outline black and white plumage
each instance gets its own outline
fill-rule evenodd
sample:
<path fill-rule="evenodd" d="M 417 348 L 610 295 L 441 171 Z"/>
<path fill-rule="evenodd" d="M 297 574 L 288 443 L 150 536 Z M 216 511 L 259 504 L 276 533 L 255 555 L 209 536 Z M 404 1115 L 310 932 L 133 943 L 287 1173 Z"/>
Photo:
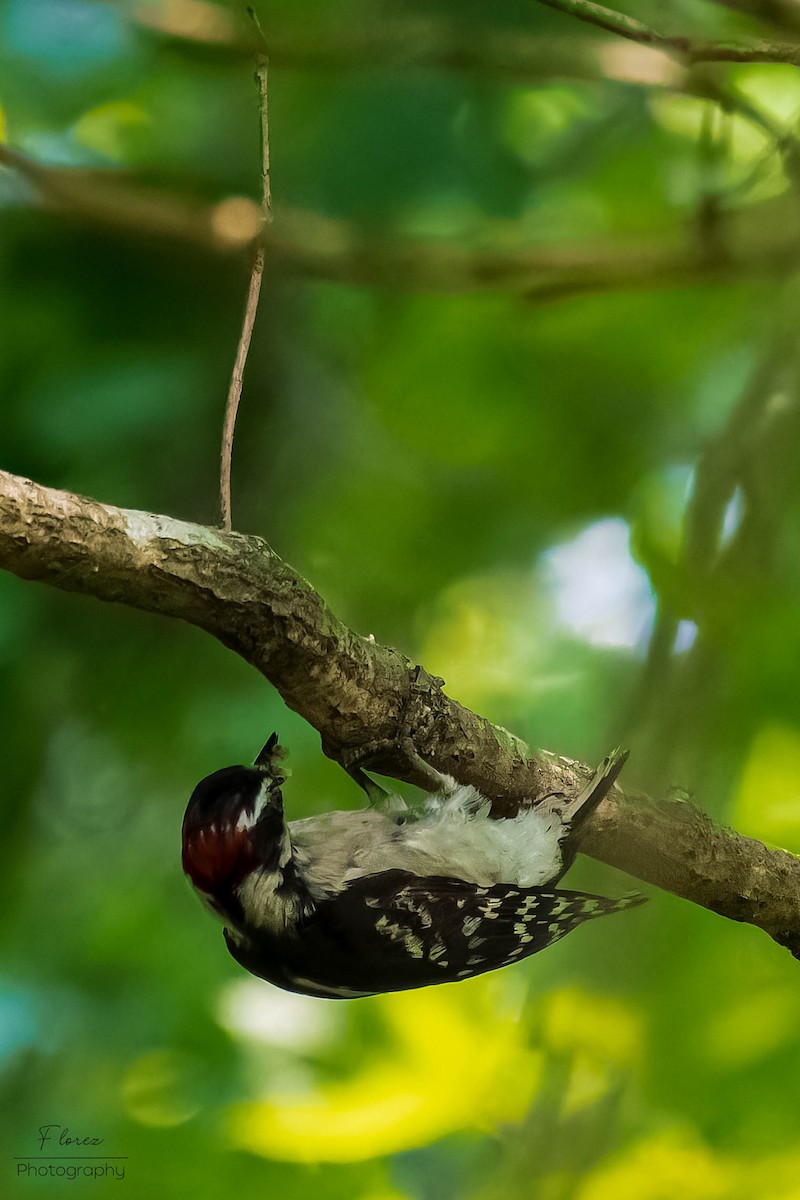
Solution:
<path fill-rule="evenodd" d="M 232 956 L 251 973 L 289 990 L 320 997 L 349 998 L 458 980 L 517 962 L 560 939 L 582 922 L 637 905 L 645 899 L 637 895 L 613 899 L 553 888 L 575 856 L 575 831 L 611 787 L 627 757 L 617 751 L 608 757 L 579 795 L 553 795 L 511 819 L 491 820 L 488 801 L 472 787 L 459 785 L 447 776 L 437 776 L 439 791 L 411 810 L 399 798 L 385 795 L 380 808 L 331 813 L 286 824 L 283 813 L 281 751 L 274 733 L 252 767 L 228 767 L 201 781 L 189 801 L 183 824 L 183 869 L 206 904 L 225 922 L 225 939 Z"/>

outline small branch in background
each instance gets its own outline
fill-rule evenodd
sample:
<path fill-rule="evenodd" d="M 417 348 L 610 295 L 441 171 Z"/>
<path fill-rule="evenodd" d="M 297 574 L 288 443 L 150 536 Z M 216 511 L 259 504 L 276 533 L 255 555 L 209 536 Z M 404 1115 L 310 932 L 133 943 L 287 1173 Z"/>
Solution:
<path fill-rule="evenodd" d="M 695 736 L 697 761 L 689 765 L 688 778 L 700 777 L 707 748 L 699 728 L 719 677 L 726 650 L 719 645 L 719 616 L 733 577 L 741 581 L 756 574 L 762 587 L 781 586 L 769 576 L 775 537 L 775 520 L 760 520 L 758 510 L 764 492 L 758 476 L 774 481 L 779 509 L 786 504 L 779 491 L 787 472 L 780 465 L 781 447 L 797 443 L 791 404 L 775 403 L 775 396 L 795 396 L 800 365 L 796 339 L 794 292 L 789 293 L 783 303 L 784 317 L 769 338 L 769 345 L 722 427 L 708 437 L 696 463 L 691 493 L 684 512 L 682 541 L 674 561 L 662 563 L 657 584 L 658 611 L 645 662 L 626 709 L 624 741 L 633 741 L 656 779 L 674 774 L 673 753 L 687 743 L 683 733 L 690 728 Z M 694 622 L 701 634 L 689 652 L 678 657 L 675 652 L 675 639 L 680 619 Z M 734 524 L 726 530 L 726 519 L 734 503 L 740 509 Z M 633 729 L 649 730 L 645 741 L 633 735 Z M 704 636 L 704 630 L 717 628 L 716 636 Z M 759 558 L 756 566 L 751 559 L 754 549 Z M 614 736 L 619 736 L 620 722 L 615 723 Z"/>
<path fill-rule="evenodd" d="M 523 78 L 539 71 L 550 72 L 585 54 L 572 36 L 567 45 L 533 35 L 524 25 L 496 28 L 491 21 L 470 19 L 456 23 L 430 14 L 382 11 L 380 22 L 344 23 L 340 20 L 319 18 L 298 25 L 270 22 L 270 57 L 274 64 L 317 70 L 333 67 L 424 66 L 448 70 L 476 70 Z M 686 36 L 667 37 L 639 21 L 587 0 L 536 0 L 604 31 L 638 42 L 639 46 L 680 56 L 687 62 L 761 62 L 800 65 L 800 43 L 792 36 L 800 31 L 800 6 L 793 0 L 720 0 L 715 2 L 777 26 L 780 38 L 697 39 Z M 136 4 L 131 13 L 137 24 L 166 36 L 248 51 L 234 19 L 218 5 L 204 0 L 182 0 L 181 5 Z M 602 50 L 606 44 L 597 38 L 592 40 Z"/>
<path fill-rule="evenodd" d="M 702 69 L 697 64 L 751 62 L 760 62 L 800 66 L 800 44 L 759 41 L 738 42 L 704 41 L 683 36 L 669 36 L 661 34 L 639 21 L 588 0 L 536 0 L 536 2 L 645 47 L 662 51 L 687 68 L 687 75 L 682 86 L 687 93 L 714 101 L 725 111 L 736 113 L 758 128 L 772 141 L 782 157 L 787 176 L 796 188 L 800 185 L 800 145 L 794 135 L 751 101 L 741 91 L 722 85 L 709 68 Z"/>
<path fill-rule="evenodd" d="M 786 194 L 744 206 L 720 208 L 716 226 L 724 253 L 713 257 L 698 247 L 696 231 L 674 220 L 650 231 L 542 244 L 508 246 L 506 229 L 486 221 L 479 244 L 461 246 L 450 240 L 410 237 L 363 228 L 356 223 L 302 210 L 278 209 L 276 222 L 262 228 L 261 237 L 273 271 L 295 278 L 307 278 L 368 288 L 392 287 L 407 293 L 455 295 L 477 292 L 509 292 L 538 304 L 609 290 L 656 289 L 699 283 L 787 277 L 800 267 L 800 213 L 795 195 Z M 255 202 L 235 195 L 213 205 L 200 205 L 189 198 L 136 185 L 108 170 L 45 166 L 0 143 L 0 164 L 18 173 L 32 187 L 17 203 L 43 205 L 66 219 L 126 236 L 163 240 L 172 251 L 179 242 L 203 253 L 233 256 L 259 241 L 260 209 Z"/>
<path fill-rule="evenodd" d="M 255 250 L 242 329 L 227 398 L 222 439 L 220 469 L 220 505 L 223 529 L 228 533 L 231 529 L 231 465 L 234 434 L 243 383 L 243 378 L 259 301 L 265 262 L 265 244 L 260 238 Z M 264 223 L 269 224 L 272 218 L 269 141 L 268 87 L 268 56 L 263 50 L 257 55 L 255 77 L 258 88 L 261 131 L 261 165 L 262 185 L 261 208 Z M 253 9 L 248 7 L 248 14 L 255 24 L 263 48 L 265 44 L 261 26 Z"/>
<path fill-rule="evenodd" d="M 684 51 L 687 39 L 664 37 L 638 20 L 604 7 L 589 0 L 538 0 L 539 3 L 602 29 L 645 45 Z"/>
<path fill-rule="evenodd" d="M 591 0 L 535 0 L 539 3 L 582 21 L 640 44 L 676 55 L 688 64 L 707 62 L 758 62 L 800 65 L 800 44 L 793 42 L 752 39 L 731 41 L 694 39 L 687 36 L 670 36 L 659 33 L 638 20 L 595 3 Z"/>

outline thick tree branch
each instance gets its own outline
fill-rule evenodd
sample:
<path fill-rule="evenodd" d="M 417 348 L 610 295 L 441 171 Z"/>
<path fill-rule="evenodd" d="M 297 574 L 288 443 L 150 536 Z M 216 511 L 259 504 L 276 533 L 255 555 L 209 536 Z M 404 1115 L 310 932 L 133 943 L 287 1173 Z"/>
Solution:
<path fill-rule="evenodd" d="M 354 633 L 329 610 L 319 595 L 260 539 L 105 505 L 0 472 L 0 566 L 16 575 L 185 620 L 209 632 L 261 671 L 278 689 L 287 703 L 320 731 L 325 752 L 338 761 L 371 749 L 375 768 L 416 781 L 399 766 L 390 748 L 408 734 L 424 758 L 489 795 L 498 814 L 508 814 L 550 791 L 571 791 L 587 778 L 586 766 L 545 753 L 531 754 L 520 740 L 447 697 L 440 682 L 393 650 Z M 625 794 L 616 786 L 587 826 L 582 845 L 584 852 L 732 919 L 756 925 L 800 958 L 800 860 L 718 826 L 689 804 Z"/>

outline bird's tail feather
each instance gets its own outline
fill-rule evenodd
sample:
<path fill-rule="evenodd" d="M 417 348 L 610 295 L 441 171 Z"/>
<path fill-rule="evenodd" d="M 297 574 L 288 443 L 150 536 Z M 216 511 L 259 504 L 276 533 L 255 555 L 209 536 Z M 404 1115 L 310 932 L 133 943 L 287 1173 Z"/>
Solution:
<path fill-rule="evenodd" d="M 561 810 L 564 823 L 574 828 L 582 823 L 595 809 L 608 793 L 618 777 L 628 757 L 628 751 L 616 748 L 603 761 L 585 787 L 575 796 L 566 801 Z"/>

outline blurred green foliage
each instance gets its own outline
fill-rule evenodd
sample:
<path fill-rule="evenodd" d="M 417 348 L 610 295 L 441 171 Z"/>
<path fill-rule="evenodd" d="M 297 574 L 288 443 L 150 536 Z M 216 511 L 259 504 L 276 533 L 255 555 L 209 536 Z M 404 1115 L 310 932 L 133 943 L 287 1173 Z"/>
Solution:
<path fill-rule="evenodd" d="M 127 1158 L 125 1183 L 77 1182 L 78 1195 L 376 1200 L 794 1200 L 800 1195 L 800 1002 L 795 963 L 762 934 L 660 893 L 637 914 L 589 927 L 530 962 L 471 983 L 344 1004 L 288 997 L 241 974 L 180 876 L 179 833 L 183 805 L 198 778 L 224 764 L 250 759 L 274 726 L 291 750 L 290 814 L 359 804 L 352 785 L 321 753 L 318 739 L 245 664 L 194 628 L 3 577 L 0 586 L 4 737 L 0 1010 L 1 1194 L 40 1195 L 64 1183 L 14 1177 L 12 1156 L 35 1153 L 38 1126 L 55 1121 Z M 270 269 L 248 366 L 234 462 L 234 522 L 266 537 L 357 630 L 400 648 L 446 678 L 449 693 L 538 745 L 593 761 L 621 740 L 632 747 L 626 780 L 657 793 L 685 786 L 703 807 L 753 836 L 800 851 L 800 496 L 796 287 L 767 280 L 614 290 L 538 305 L 508 291 L 436 295 L 302 279 Z M 390 236 L 424 235 L 461 246 L 550 245 L 691 221 L 711 187 L 747 206 L 790 186 L 762 130 L 695 97 L 607 78 L 420 65 L 407 51 L 421 18 L 480 41 L 487 29 L 558 41 L 562 59 L 579 61 L 591 30 L 532 3 L 383 5 L 262 0 L 263 28 L 309 53 L 274 57 L 270 82 L 274 198 Z M 6 170 L 0 179 L 2 467 L 112 503 L 215 522 L 218 435 L 247 281 L 247 261 L 134 231 L 114 232 L 35 205 L 31 189 Z M 0 99 L 7 142 L 45 164 L 105 169 L 209 203 L 258 190 L 257 108 L 239 7 L 160 0 L 144 5 L 78 0 L 0 1 Z M 800 108 L 800 77 L 790 68 L 741 66 L 719 70 L 779 122 Z M 314 60 L 320 32 L 379 31 L 386 20 L 398 45 L 378 62 Z M 669 19 L 710 35 L 740 28 L 724 8 L 681 0 Z M 586 859 L 572 873 L 576 885 L 624 891 L 629 881 Z M 663 4 L 628 5 L 643 20 L 662 20 Z"/>

